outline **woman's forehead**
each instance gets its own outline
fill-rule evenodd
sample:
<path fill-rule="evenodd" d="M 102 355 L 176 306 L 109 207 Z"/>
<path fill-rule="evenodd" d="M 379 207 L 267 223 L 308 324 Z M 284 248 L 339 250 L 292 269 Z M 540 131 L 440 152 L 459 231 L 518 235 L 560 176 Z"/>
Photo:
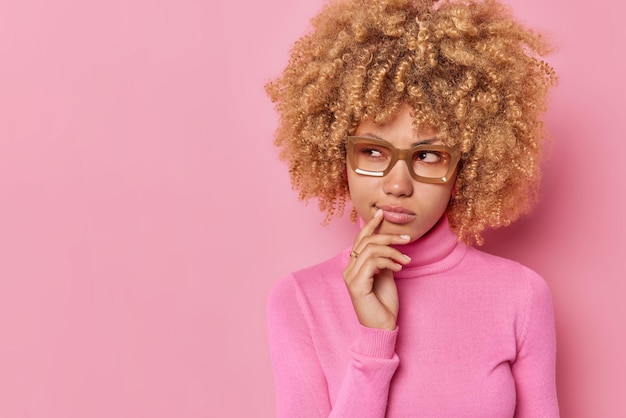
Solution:
<path fill-rule="evenodd" d="M 381 123 L 376 123 L 370 118 L 359 122 L 355 131 L 355 135 L 364 135 L 392 142 L 399 141 L 405 144 L 413 144 L 421 142 L 426 139 L 431 139 L 437 137 L 438 129 L 434 127 L 426 125 L 416 125 L 412 107 L 404 104 L 401 108 L 385 121 Z"/>

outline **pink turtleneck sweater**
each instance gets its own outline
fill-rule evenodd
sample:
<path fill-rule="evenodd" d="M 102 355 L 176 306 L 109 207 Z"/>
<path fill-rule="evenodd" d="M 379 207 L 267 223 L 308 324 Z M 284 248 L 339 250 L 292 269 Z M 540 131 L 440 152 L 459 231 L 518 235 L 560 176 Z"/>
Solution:
<path fill-rule="evenodd" d="M 445 216 L 425 237 L 400 249 L 412 258 L 411 264 L 395 275 L 400 301 L 397 327 L 393 332 L 362 327 L 358 322 L 342 277 L 349 255 L 347 250 L 329 260 L 291 275 L 275 285 L 268 299 L 269 342 L 276 389 L 277 411 L 279 417 L 402 417 L 481 417 L 559 417 L 555 383 L 555 335 L 550 291 L 541 277 L 518 263 L 481 252 L 458 241 Z"/>

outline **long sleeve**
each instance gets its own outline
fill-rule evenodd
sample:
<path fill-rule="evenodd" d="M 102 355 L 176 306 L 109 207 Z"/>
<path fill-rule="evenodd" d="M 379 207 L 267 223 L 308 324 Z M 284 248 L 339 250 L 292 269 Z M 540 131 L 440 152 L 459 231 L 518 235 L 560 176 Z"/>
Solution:
<path fill-rule="evenodd" d="M 525 318 L 521 331 L 517 357 L 512 366 L 512 371 L 515 380 L 517 400 L 515 418 L 553 418 L 559 416 L 555 377 L 556 342 L 552 302 L 550 291 L 546 283 L 535 273 L 530 270 L 525 269 L 529 278 L 528 293 L 528 300 L 525 311 Z"/>
<path fill-rule="evenodd" d="M 329 319 L 315 317 L 295 281 L 291 277 L 274 285 L 268 300 L 268 336 L 272 366 L 274 373 L 278 417 L 341 417 L 380 418 L 385 416 L 390 381 L 400 361 L 394 351 L 398 331 L 375 330 L 359 326 L 355 333 L 356 337 L 350 347 L 344 347 L 341 336 L 316 339 L 313 330 L 318 328 L 314 322 Z M 346 365 L 340 369 L 323 367 L 320 358 L 337 357 L 336 353 L 329 355 L 328 350 L 345 350 Z M 329 393 L 329 381 L 340 381 L 340 388 L 333 400 Z M 338 341 L 337 347 L 329 346 L 328 341 Z M 346 318 L 334 318 L 339 322 Z"/>

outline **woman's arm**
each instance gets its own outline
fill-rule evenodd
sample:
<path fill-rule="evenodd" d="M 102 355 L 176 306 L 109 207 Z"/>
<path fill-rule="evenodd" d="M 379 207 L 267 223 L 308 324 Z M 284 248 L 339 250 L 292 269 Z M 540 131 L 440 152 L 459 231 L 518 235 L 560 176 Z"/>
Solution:
<path fill-rule="evenodd" d="M 375 233 L 383 220 L 382 211 L 378 210 L 374 217 L 366 223 L 355 239 L 350 260 L 342 274 L 359 324 L 357 336 L 349 350 L 340 344 L 321 347 L 316 345 L 312 337 L 311 324 L 315 320 L 295 280 L 285 280 L 277 285 L 270 296 L 268 310 L 270 353 L 275 377 L 278 417 L 385 417 L 390 381 L 398 366 L 399 360 L 395 353 L 397 331 L 398 297 L 392 271 L 398 271 L 411 259 L 389 245 L 406 243 L 410 237 Z M 326 376 L 320 365 L 319 355 L 341 357 L 346 353 L 350 360 L 346 370 L 325 370 L 335 382 L 340 379 L 342 383 L 338 393 L 330 395 Z M 333 320 L 348 321 L 354 318 L 340 318 Z"/>
<path fill-rule="evenodd" d="M 527 274 L 529 278 L 528 297 L 524 321 L 518 346 L 517 360 L 511 365 L 516 384 L 517 404 L 515 418 L 532 418 L 536 417 L 549 418 L 559 417 L 555 378 L 556 342 L 552 302 L 549 288 L 543 279 L 531 270 L 527 269 Z"/>
<path fill-rule="evenodd" d="M 271 361 L 274 374 L 278 417 L 337 417 L 380 418 L 385 416 L 390 381 L 399 363 L 398 357 L 394 353 L 397 330 L 387 331 L 360 326 L 355 342 L 349 351 L 350 360 L 346 370 L 332 370 L 328 372 L 343 374 L 342 384 L 332 404 L 327 382 L 327 377 L 323 372 L 318 356 L 329 354 L 317 352 L 328 348 L 315 346 L 311 332 L 309 312 L 294 280 L 287 279 L 275 284 L 268 301 L 268 331 Z"/>

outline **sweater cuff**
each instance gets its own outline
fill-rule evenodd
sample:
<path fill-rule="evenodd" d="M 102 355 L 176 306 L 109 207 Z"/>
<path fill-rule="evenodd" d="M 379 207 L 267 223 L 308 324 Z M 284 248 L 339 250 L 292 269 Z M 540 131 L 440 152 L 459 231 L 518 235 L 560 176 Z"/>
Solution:
<path fill-rule="evenodd" d="M 369 357 L 385 359 L 392 359 L 395 353 L 396 340 L 398 332 L 398 327 L 391 331 L 366 327 L 362 325 L 359 325 L 359 330 L 356 341 L 353 345 L 352 350 L 356 353 Z"/>

